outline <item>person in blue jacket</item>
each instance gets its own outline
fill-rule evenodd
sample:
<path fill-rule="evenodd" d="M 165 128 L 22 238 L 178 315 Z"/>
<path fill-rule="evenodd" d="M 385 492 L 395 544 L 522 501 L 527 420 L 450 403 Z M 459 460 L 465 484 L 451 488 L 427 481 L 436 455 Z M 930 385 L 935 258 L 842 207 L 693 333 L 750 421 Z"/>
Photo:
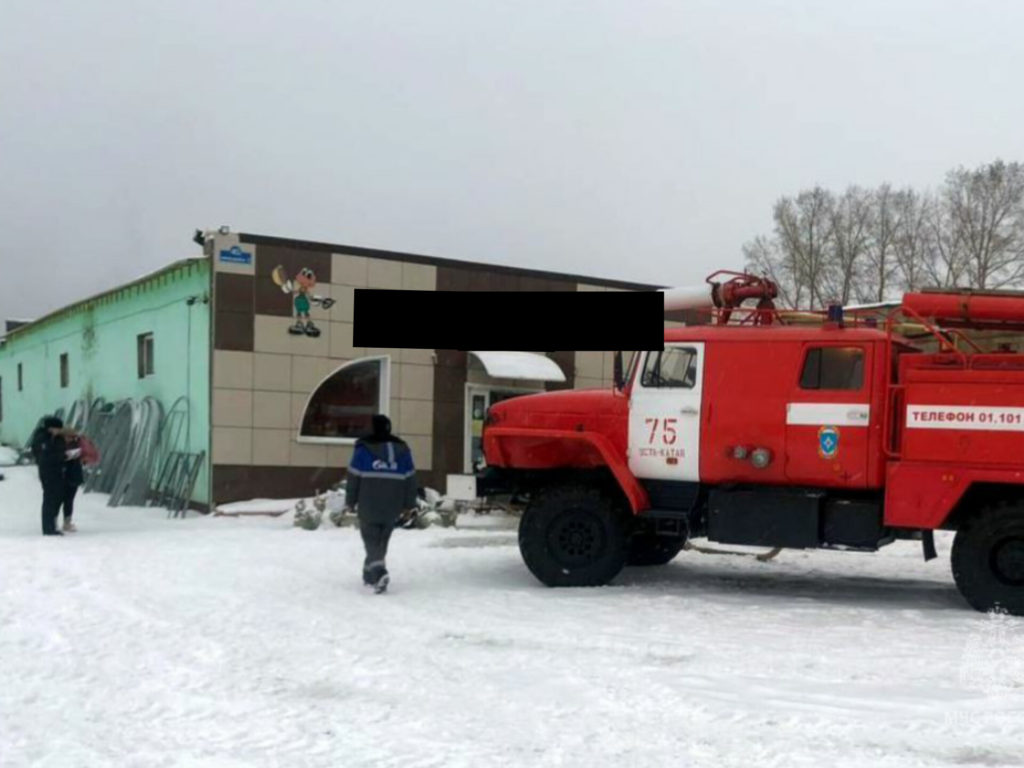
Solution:
<path fill-rule="evenodd" d="M 363 583 L 374 587 L 377 593 L 385 592 L 390 579 L 386 565 L 386 556 L 391 533 L 401 516 L 416 506 L 417 488 L 415 468 L 411 451 L 406 443 L 391 432 L 391 423 L 386 415 L 377 414 L 372 417 L 372 432 L 357 441 L 346 478 L 346 505 L 357 513 L 366 553 L 363 568 Z"/>

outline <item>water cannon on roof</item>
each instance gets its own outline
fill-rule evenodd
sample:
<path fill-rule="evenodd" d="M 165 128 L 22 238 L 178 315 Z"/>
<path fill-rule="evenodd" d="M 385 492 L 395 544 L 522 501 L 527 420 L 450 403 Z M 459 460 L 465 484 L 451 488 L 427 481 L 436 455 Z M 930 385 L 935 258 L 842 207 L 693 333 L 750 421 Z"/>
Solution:
<path fill-rule="evenodd" d="M 703 284 L 665 289 L 663 293 L 665 311 L 713 309 L 719 310 L 717 317 L 719 325 L 728 323 L 733 311 L 740 308 L 743 303 L 749 300 L 757 300 L 756 309 L 751 316 L 754 325 L 770 324 L 773 320 L 775 307 L 774 300 L 778 294 L 777 284 L 767 278 L 734 271 L 719 270 L 709 276 Z"/>

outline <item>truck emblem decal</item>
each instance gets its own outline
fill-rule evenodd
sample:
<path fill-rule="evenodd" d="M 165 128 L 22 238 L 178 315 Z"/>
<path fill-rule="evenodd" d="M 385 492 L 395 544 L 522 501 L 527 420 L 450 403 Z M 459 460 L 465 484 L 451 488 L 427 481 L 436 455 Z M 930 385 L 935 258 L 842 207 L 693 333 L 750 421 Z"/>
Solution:
<path fill-rule="evenodd" d="M 830 459 L 835 458 L 838 453 L 840 436 L 840 432 L 838 428 L 834 426 L 822 426 L 818 431 L 818 451 L 821 458 L 826 459 Z"/>

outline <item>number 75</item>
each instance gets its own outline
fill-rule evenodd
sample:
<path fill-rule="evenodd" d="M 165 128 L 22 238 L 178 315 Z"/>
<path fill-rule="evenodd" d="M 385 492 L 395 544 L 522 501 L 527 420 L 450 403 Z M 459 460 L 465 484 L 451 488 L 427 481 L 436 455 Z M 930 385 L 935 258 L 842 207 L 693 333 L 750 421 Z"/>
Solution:
<path fill-rule="evenodd" d="M 665 445 L 671 445 L 675 444 L 677 437 L 676 426 L 678 418 L 666 418 L 662 419 L 650 417 L 645 419 L 645 424 L 649 426 L 650 430 L 648 443 L 653 444 L 656 440 L 656 436 L 660 425 L 662 438 L 661 442 Z"/>

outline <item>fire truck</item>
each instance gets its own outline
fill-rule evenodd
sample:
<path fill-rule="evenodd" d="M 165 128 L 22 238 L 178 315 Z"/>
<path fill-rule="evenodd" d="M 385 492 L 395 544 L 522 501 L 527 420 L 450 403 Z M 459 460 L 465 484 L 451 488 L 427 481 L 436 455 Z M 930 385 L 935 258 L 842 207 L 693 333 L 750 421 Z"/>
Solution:
<path fill-rule="evenodd" d="M 925 560 L 935 557 L 934 530 L 956 531 L 950 556 L 954 581 L 972 607 L 1024 615 L 1024 356 L 1005 345 L 984 349 L 986 333 L 1024 330 L 1024 293 L 970 291 L 906 293 L 898 307 L 870 317 L 833 307 L 824 314 L 776 310 L 777 286 L 763 277 L 716 272 L 704 286 L 664 291 L 665 308 L 707 311 L 709 322 L 665 329 L 663 348 L 634 353 L 628 366 L 616 352 L 614 386 L 608 389 L 556 391 L 516 397 L 490 407 L 482 434 L 486 468 L 477 479 L 482 496 L 513 495 L 526 500 L 517 537 L 524 563 L 541 582 L 552 587 L 608 584 L 627 565 L 666 565 L 694 537 L 724 544 L 773 548 L 822 548 L 871 553 L 898 539 L 920 540 Z"/>

